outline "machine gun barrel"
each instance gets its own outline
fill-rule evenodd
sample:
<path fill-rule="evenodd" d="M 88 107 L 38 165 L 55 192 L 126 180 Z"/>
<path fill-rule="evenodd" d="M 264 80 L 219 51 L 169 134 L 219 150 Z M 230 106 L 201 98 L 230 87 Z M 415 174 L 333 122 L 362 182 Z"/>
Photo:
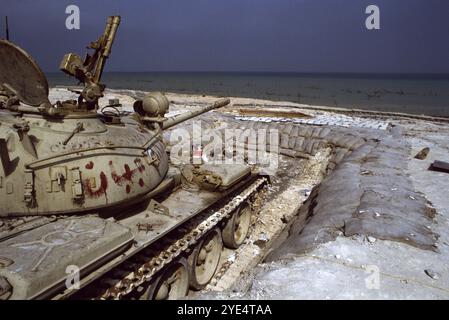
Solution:
<path fill-rule="evenodd" d="M 6 39 L 7 41 L 11 40 L 9 38 L 9 31 L 8 16 L 5 16 L 5 33 Z"/>
<path fill-rule="evenodd" d="M 104 46 L 102 51 L 100 54 L 96 67 L 94 77 L 94 82 L 99 83 L 102 74 L 104 69 L 105 61 L 109 56 L 111 52 L 111 50 L 116 34 L 118 28 L 121 20 L 120 16 L 110 16 L 108 19 L 104 34 L 103 35 L 103 44 Z"/>
<path fill-rule="evenodd" d="M 181 122 L 183 122 L 197 116 L 207 112 L 214 109 L 220 108 L 229 104 L 230 103 L 230 99 L 219 99 L 213 104 L 207 107 L 198 110 L 186 112 L 176 116 L 171 117 L 166 120 L 162 122 L 162 129 L 167 129 Z"/>

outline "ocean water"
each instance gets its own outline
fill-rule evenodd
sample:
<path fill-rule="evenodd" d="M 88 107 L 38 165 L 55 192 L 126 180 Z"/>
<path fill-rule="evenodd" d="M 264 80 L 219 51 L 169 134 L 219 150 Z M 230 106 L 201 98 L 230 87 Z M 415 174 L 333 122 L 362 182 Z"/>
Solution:
<path fill-rule="evenodd" d="M 136 73 L 126 72 L 115 73 L 111 72 L 103 75 L 102 82 L 112 89 L 128 89 L 150 91 L 158 91 L 226 96 L 250 97 L 281 101 L 290 101 L 313 105 L 349 108 L 357 108 L 370 110 L 400 112 L 449 117 L 449 75 L 409 75 L 405 76 L 391 75 L 335 74 L 260 73 L 235 73 L 147 72 Z M 50 86 L 65 85 L 77 85 L 76 81 L 62 73 L 47 73 Z"/>

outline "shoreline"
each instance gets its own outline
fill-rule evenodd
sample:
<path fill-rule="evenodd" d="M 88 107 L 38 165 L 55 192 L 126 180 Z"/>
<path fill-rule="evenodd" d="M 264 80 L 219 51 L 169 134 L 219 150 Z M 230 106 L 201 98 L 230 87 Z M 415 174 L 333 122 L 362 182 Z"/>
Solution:
<path fill-rule="evenodd" d="M 320 105 L 303 104 L 289 101 L 276 100 L 272 100 L 261 98 L 256 98 L 233 96 L 225 96 L 231 100 L 231 104 L 235 107 L 242 107 L 251 106 L 255 107 L 262 106 L 287 107 L 339 113 L 372 117 L 387 117 L 406 118 L 429 121 L 449 123 L 449 116 L 445 117 L 441 117 L 422 114 L 407 113 L 403 112 L 382 111 L 362 109 L 355 108 L 335 107 Z M 221 95 L 186 93 L 170 92 L 163 92 L 170 101 L 197 102 L 211 103 L 215 99 L 225 97 Z M 99 101 L 105 103 L 106 99 L 114 97 L 118 95 L 120 96 L 138 98 L 142 97 L 147 91 L 130 89 L 105 89 L 106 96 Z M 80 88 L 75 86 L 53 86 L 49 90 L 64 90 L 68 88 Z"/>
<path fill-rule="evenodd" d="M 276 101 L 287 101 L 303 104 L 389 112 L 401 112 L 411 114 L 423 114 L 438 117 L 444 117 L 449 116 L 449 81 L 444 77 L 434 77 L 416 78 L 410 77 L 402 78 L 362 75 L 305 75 L 270 73 L 170 73 L 151 73 L 140 72 L 136 73 L 105 73 L 103 81 L 108 84 L 108 88 L 122 90 L 130 89 L 146 91 L 158 91 L 185 94 L 247 97 L 253 99 L 262 99 Z M 62 75 L 51 74 L 49 78 L 50 85 L 76 85 Z"/>

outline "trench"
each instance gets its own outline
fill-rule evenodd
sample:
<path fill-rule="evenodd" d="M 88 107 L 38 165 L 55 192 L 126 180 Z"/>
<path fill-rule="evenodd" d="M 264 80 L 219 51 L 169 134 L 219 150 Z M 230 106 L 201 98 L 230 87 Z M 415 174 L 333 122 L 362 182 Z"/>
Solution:
<path fill-rule="evenodd" d="M 415 191 L 409 177 L 405 174 L 410 148 L 400 129 L 390 125 L 386 130 L 336 125 L 319 125 L 289 121 L 275 122 L 248 121 L 238 116 L 215 112 L 213 116 L 207 115 L 201 117 L 203 127 L 217 130 L 230 129 L 278 130 L 279 166 L 273 177 L 273 182 L 265 204 L 254 218 L 251 234 L 243 245 L 235 251 L 224 250 L 217 275 L 203 291 L 192 294 L 192 298 L 216 297 L 216 293 L 225 292 L 230 290 L 244 292 L 252 281 L 240 281 L 246 277 L 251 277 L 251 272 L 259 263 L 277 261 L 287 256 L 307 253 L 321 244 L 332 241 L 339 237 L 361 236 L 401 242 L 423 250 L 435 251 L 438 237 L 429 227 L 436 213 L 430 202 L 420 193 Z M 188 129 L 191 124 L 187 122 L 183 127 Z M 244 147 L 251 149 L 248 141 Z M 267 138 L 267 151 L 270 143 Z"/>

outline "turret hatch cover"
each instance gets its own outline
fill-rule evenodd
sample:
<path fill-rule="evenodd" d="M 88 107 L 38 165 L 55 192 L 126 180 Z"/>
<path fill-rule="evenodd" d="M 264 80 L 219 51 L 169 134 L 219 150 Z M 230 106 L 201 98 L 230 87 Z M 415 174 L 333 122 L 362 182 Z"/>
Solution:
<path fill-rule="evenodd" d="M 49 89 L 47 80 L 44 74 L 38 65 L 30 55 L 14 44 L 5 40 L 0 40 L 0 86 L 2 85 L 11 88 L 17 96 L 20 101 L 31 106 L 38 106 L 44 103 L 49 103 L 48 98 Z"/>

